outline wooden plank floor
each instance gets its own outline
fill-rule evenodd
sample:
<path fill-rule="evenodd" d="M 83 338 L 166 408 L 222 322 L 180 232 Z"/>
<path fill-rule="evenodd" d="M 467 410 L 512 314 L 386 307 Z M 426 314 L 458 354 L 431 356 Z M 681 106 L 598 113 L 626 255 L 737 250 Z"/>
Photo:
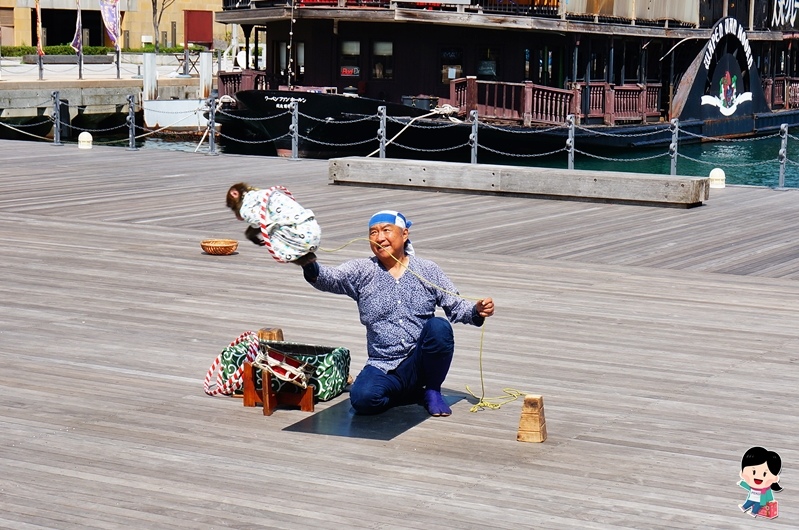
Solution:
<path fill-rule="evenodd" d="M 799 522 L 799 485 L 796 481 L 799 431 L 799 192 L 743 187 L 712 190 L 708 204 L 691 210 L 328 185 L 326 162 L 95 147 L 91 150 L 4 141 L 0 149 L 0 528 L 436 528 L 471 529 L 568 528 L 751 528 L 754 521 L 737 509 L 746 493 L 736 485 L 741 455 L 753 444 L 780 452 L 784 465 L 779 519 L 759 524 L 795 528 Z M 298 410 L 279 410 L 270 418 L 232 398 L 208 397 L 201 391 L 206 369 L 221 349 L 241 332 L 266 326 L 283 328 L 287 340 L 349 346 L 356 374 L 365 360 L 364 333 L 352 300 L 313 291 L 294 265 L 280 265 L 241 237 L 244 227 L 224 207 L 223 194 L 238 179 L 263 187 L 282 183 L 316 213 L 323 230 L 323 247 L 331 250 L 365 234 L 367 217 L 377 209 L 397 208 L 414 221 L 412 236 L 418 255 L 439 261 L 466 297 L 494 296 L 498 314 L 487 322 L 481 351 L 485 395 L 498 397 L 506 387 L 544 395 L 549 440 L 542 444 L 516 442 L 522 400 L 472 414 L 473 397 L 457 402 L 451 418 L 428 419 L 389 441 L 284 431 L 309 415 Z M 448 394 L 481 393 L 480 330 L 458 325 L 455 363 L 445 384 Z M 226 257 L 203 255 L 198 241 L 211 236 L 242 239 L 238 254 Z M 331 265 L 369 252 L 360 241 L 320 258 Z M 320 412 L 347 399 L 346 395 L 316 406 Z"/>

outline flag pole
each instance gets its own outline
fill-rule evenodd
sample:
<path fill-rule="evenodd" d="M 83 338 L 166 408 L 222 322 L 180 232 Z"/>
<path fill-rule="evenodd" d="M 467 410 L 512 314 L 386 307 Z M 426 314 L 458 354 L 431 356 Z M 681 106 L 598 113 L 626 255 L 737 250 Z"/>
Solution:
<path fill-rule="evenodd" d="M 79 75 L 79 80 L 83 80 L 83 39 L 82 16 L 80 2 L 80 0 L 76 0 L 76 28 L 72 43 L 70 45 L 77 54 L 78 69 Z"/>
<path fill-rule="evenodd" d="M 120 40 L 121 34 L 121 26 L 120 7 L 119 2 L 116 5 L 117 28 L 116 45 L 116 61 L 117 79 L 120 79 L 121 74 L 120 70 L 121 54 Z"/>
<path fill-rule="evenodd" d="M 39 0 L 35 0 L 36 21 L 37 43 L 37 60 L 39 75 L 39 80 L 43 80 L 43 61 L 42 57 L 45 53 L 42 44 L 42 35 L 41 12 Z"/>

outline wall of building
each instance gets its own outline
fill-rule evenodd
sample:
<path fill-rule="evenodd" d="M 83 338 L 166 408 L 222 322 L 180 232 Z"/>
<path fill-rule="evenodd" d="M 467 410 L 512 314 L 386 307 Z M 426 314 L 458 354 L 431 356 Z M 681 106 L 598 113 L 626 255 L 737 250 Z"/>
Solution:
<path fill-rule="evenodd" d="M 121 46 L 125 44 L 125 32 L 127 32 L 127 40 L 132 48 L 141 48 L 143 39 L 151 42 L 154 38 L 152 3 L 148 0 L 120 0 L 122 14 L 121 33 Z M 35 45 L 31 37 L 34 33 L 32 27 L 35 23 L 34 10 L 35 0 L 0 0 L 0 9 L 13 10 L 13 24 L 10 28 L 7 21 L 3 26 L 3 44 L 8 45 Z M 159 29 L 158 42 L 162 42 L 163 32 L 166 32 L 167 45 L 182 45 L 184 37 L 184 10 L 201 10 L 213 12 L 220 9 L 220 2 L 216 0 L 178 0 L 163 13 Z M 229 40 L 232 27 L 213 22 L 212 27 L 215 48 L 225 48 Z M 75 0 L 41 0 L 40 6 L 41 10 L 75 10 Z M 98 2 L 83 2 L 82 11 L 99 11 Z M 240 39 L 243 43 L 243 33 L 239 30 Z M 173 34 L 172 22 L 176 23 Z M 105 37 L 106 44 L 110 45 L 110 41 Z M 8 36 L 9 31 L 14 37 Z M 71 18 L 74 24 L 74 14 Z"/>

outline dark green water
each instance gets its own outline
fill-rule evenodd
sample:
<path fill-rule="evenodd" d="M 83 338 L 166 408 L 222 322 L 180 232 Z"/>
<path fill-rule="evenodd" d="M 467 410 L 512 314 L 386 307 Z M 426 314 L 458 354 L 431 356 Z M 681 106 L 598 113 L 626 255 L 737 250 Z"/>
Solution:
<path fill-rule="evenodd" d="M 688 176 L 707 176 L 713 168 L 719 167 L 724 170 L 727 184 L 778 187 L 780 174 L 779 151 L 781 143 L 779 137 L 753 140 L 684 145 L 678 146 L 677 174 Z M 575 158 L 575 169 L 595 169 L 613 171 L 626 171 L 661 174 L 671 174 L 671 159 L 663 148 L 631 152 L 606 153 L 601 156 L 615 160 L 603 160 L 577 154 Z M 784 176 L 784 187 L 799 187 L 799 142 L 789 139 Z M 547 167 L 566 167 L 566 161 L 547 160 Z M 663 154 L 664 156 L 649 160 L 635 160 Z M 566 159 L 566 154 L 558 158 Z"/>

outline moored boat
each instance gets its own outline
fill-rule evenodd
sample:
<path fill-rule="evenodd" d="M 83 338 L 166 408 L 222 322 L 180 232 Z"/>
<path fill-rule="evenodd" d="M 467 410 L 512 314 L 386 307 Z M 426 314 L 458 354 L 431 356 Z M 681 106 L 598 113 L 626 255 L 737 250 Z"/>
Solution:
<path fill-rule="evenodd" d="M 246 15 L 249 22 L 268 29 L 267 48 L 275 59 L 264 72 L 244 72 L 236 85 L 220 73 L 220 93 L 234 93 L 242 108 L 249 93 L 245 81 L 264 88 L 279 83 L 311 82 L 341 90 L 346 82 L 369 100 L 385 100 L 389 106 L 407 98 L 402 93 L 422 93 L 457 108 L 460 123 L 416 119 L 388 149 L 389 156 L 445 159 L 467 151 L 472 110 L 480 121 L 476 142 L 492 158 L 538 155 L 562 149 L 570 133 L 583 150 L 615 148 L 670 146 L 676 124 L 681 143 L 776 134 L 782 124 L 799 124 L 799 71 L 792 17 L 786 15 L 779 2 L 739 2 L 690 0 L 678 3 L 652 2 L 567 2 L 527 0 L 526 9 L 502 9 L 498 3 L 464 4 L 432 4 L 421 10 L 404 2 L 370 4 L 368 18 L 351 3 L 258 3 L 265 11 Z M 300 103 L 300 112 L 319 124 L 300 130 L 304 143 L 300 156 L 340 156 L 365 149 L 351 149 L 353 142 L 366 141 L 365 137 L 341 134 L 338 125 L 361 116 L 367 124 L 360 127 L 375 139 L 374 110 L 344 111 L 348 97 L 327 95 L 324 113 L 310 100 Z M 405 114 L 393 113 L 386 134 L 419 117 L 406 107 Z M 231 22 L 246 16 L 228 5 L 218 19 Z M 308 56 L 325 42 L 340 53 Z M 289 138 L 287 125 L 273 129 L 273 137 Z M 565 124 L 570 115 L 577 127 L 570 132 Z M 325 30 L 331 22 L 333 39 Z"/>

